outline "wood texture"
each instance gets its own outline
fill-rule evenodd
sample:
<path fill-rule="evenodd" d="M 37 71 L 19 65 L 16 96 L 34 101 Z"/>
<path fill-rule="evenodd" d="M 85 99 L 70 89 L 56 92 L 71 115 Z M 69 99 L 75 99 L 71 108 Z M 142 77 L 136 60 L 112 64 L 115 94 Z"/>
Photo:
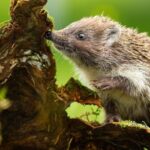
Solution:
<path fill-rule="evenodd" d="M 64 109 L 73 101 L 77 101 L 84 104 L 95 104 L 101 107 L 100 100 L 93 92 L 79 84 L 79 83 L 72 78 L 65 87 L 57 88 L 55 81 L 55 62 L 51 52 L 44 38 L 44 33 L 48 30 L 53 28 L 53 25 L 43 8 L 47 1 L 45 0 L 11 0 L 11 4 L 10 11 L 12 19 L 1 26 L 0 31 L 0 88 L 4 87 L 7 88 L 7 94 L 6 98 L 11 101 L 11 105 L 8 109 L 1 112 L 0 115 L 0 121 L 2 125 L 2 136 L 3 138 L 0 150 L 123 150 L 129 150 L 130 149 L 141 150 L 145 147 L 150 148 L 150 129 L 146 127 L 140 128 L 134 125 L 124 126 L 118 123 L 103 125 L 104 126 L 90 124 L 77 119 L 69 119 Z"/>

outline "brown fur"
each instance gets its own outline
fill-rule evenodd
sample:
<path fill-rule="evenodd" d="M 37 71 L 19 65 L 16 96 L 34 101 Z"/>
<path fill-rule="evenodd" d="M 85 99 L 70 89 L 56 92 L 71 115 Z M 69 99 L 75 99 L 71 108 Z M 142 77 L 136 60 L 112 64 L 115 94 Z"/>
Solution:
<path fill-rule="evenodd" d="M 142 120 L 148 123 L 150 123 L 149 107 L 150 103 L 150 37 L 148 37 L 146 33 L 138 33 L 135 29 L 127 28 L 112 20 L 107 17 L 99 16 L 82 19 L 76 22 L 61 30 L 57 31 L 53 31 L 50 38 L 54 43 L 57 48 L 74 61 L 77 67 L 84 75 L 88 82 L 90 82 L 101 97 L 103 98 L 104 106 L 106 108 L 106 112 L 111 114 L 111 116 L 116 115 L 116 111 L 122 119 L 130 119 L 138 121 Z M 84 36 L 83 39 L 79 39 L 78 35 L 79 36 Z"/>

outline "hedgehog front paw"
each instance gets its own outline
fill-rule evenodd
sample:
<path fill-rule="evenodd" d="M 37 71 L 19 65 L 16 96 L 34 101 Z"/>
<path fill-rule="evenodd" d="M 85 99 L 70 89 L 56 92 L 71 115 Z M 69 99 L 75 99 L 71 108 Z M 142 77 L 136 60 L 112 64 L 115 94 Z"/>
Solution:
<path fill-rule="evenodd" d="M 118 122 L 122 120 L 120 115 L 114 114 L 108 114 L 105 121 L 105 124 L 116 122 Z"/>
<path fill-rule="evenodd" d="M 118 83 L 116 79 L 115 81 L 114 78 L 110 77 L 107 77 L 103 78 L 99 80 L 94 80 L 92 83 L 93 86 L 98 89 L 103 90 L 110 90 L 115 88 L 118 87 Z"/>

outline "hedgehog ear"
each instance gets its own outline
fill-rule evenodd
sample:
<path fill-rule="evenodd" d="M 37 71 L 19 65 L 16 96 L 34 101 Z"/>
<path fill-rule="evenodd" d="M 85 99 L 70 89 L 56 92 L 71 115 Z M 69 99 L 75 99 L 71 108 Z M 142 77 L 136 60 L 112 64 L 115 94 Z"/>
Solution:
<path fill-rule="evenodd" d="M 105 30 L 104 37 L 104 43 L 108 46 L 112 46 L 114 43 L 118 41 L 121 34 L 121 30 L 119 26 L 115 25 L 114 25 L 109 28 Z"/>

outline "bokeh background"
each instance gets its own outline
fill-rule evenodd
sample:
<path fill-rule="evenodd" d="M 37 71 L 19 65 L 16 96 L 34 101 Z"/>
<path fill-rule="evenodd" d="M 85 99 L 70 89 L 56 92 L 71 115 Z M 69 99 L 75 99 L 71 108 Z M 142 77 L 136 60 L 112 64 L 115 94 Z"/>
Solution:
<path fill-rule="evenodd" d="M 64 27 L 72 22 L 82 18 L 82 17 L 89 16 L 100 15 L 102 14 L 110 17 L 115 20 L 119 21 L 122 24 L 131 27 L 137 28 L 141 32 L 146 32 L 150 33 L 150 0 L 48 0 L 47 10 L 49 11 L 49 14 L 53 16 L 55 24 L 56 29 L 60 29 Z M 73 67 L 68 61 L 62 58 L 62 56 L 57 53 L 56 52 L 57 67 L 57 74 L 58 84 L 61 85 L 65 83 L 70 77 L 71 76 L 78 77 L 75 72 L 74 73 Z"/>
<path fill-rule="evenodd" d="M 141 32 L 146 32 L 150 33 L 150 0 L 48 0 L 48 4 L 47 4 L 46 8 L 49 13 L 53 18 L 55 24 L 55 28 L 58 29 L 64 28 L 64 27 L 72 22 L 82 18 L 83 17 L 99 15 L 103 14 L 104 15 L 108 16 L 126 26 L 136 28 Z M 59 86 L 63 85 L 68 81 L 70 77 L 73 77 L 78 78 L 77 74 L 75 73 L 73 64 L 72 64 L 67 60 L 53 47 L 53 53 L 56 60 L 57 70 L 56 76 L 57 82 Z M 95 120 L 99 121 L 104 119 L 104 115 L 103 111 L 102 111 L 95 106 L 84 106 L 80 104 L 76 103 L 75 102 L 72 106 L 67 109 L 68 115 L 73 118 L 77 117 L 81 118 L 82 114 L 88 112 L 92 113 L 93 110 L 99 114 L 101 115 L 96 116 L 91 116 L 90 120 Z M 9 6 L 10 0 L 0 0 L 0 22 L 3 22 L 9 19 L 10 19 L 9 10 Z M 88 119 L 84 118 L 82 118 L 86 120 Z"/>
<path fill-rule="evenodd" d="M 122 24 L 127 26 L 136 28 L 141 32 L 146 32 L 150 33 L 150 0 L 48 0 L 48 4 L 47 4 L 46 8 L 50 15 L 53 17 L 56 29 L 60 29 L 64 27 L 72 22 L 82 18 L 82 17 L 89 16 L 100 15 L 102 14 L 110 17 L 115 20 L 119 21 Z M 56 76 L 58 85 L 62 85 L 66 83 L 71 76 L 78 78 L 78 77 L 75 72 L 73 66 L 68 60 L 64 59 L 62 55 L 60 55 L 57 51 L 53 50 L 57 63 L 57 74 Z M 9 13 L 9 6 L 10 0 L 0 0 L 0 22 L 2 22 L 9 19 L 10 18 Z"/>

